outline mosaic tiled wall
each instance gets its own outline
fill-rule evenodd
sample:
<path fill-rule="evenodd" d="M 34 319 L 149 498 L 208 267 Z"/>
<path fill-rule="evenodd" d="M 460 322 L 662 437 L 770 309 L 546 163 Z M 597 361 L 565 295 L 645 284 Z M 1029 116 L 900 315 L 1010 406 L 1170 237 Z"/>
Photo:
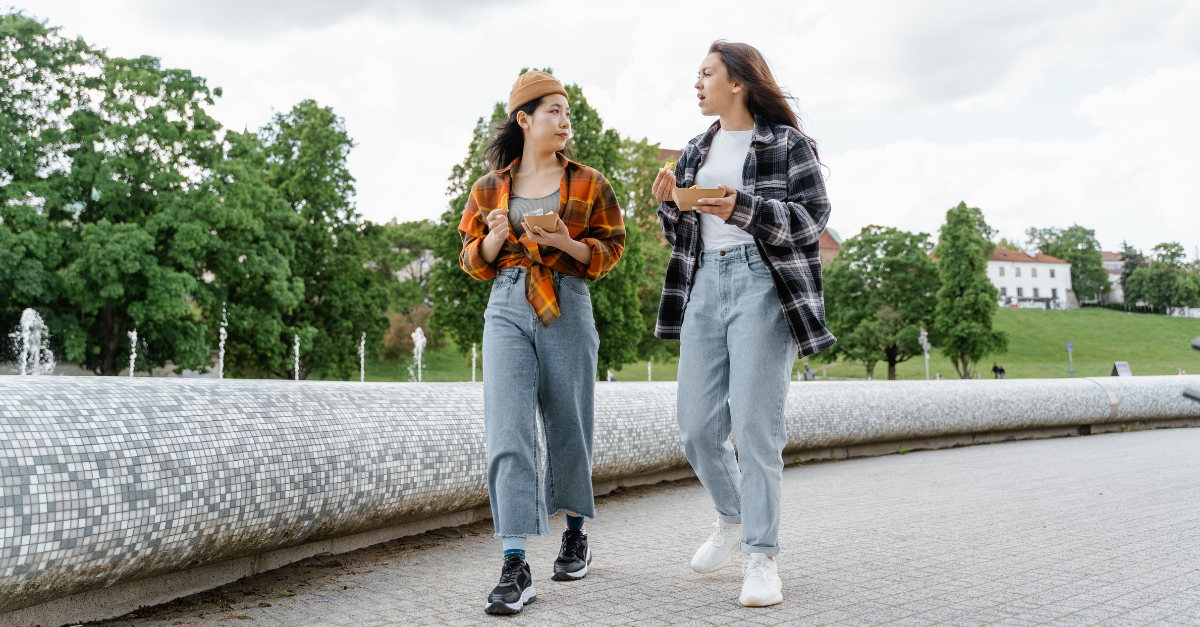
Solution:
<path fill-rule="evenodd" d="M 407 384 L 60 377 L 0 377 L 0 614 L 82 591 L 479 506 L 486 503 L 481 384 Z M 1147 377 L 1130 379 L 832 383 L 794 383 L 787 408 L 791 450 L 958 433 L 1200 415 L 1200 405 L 1179 397 L 1184 383 L 1200 388 L 1200 377 Z M 594 479 L 599 481 L 681 467 L 686 464 L 675 424 L 674 383 L 622 383 L 597 386 Z"/>

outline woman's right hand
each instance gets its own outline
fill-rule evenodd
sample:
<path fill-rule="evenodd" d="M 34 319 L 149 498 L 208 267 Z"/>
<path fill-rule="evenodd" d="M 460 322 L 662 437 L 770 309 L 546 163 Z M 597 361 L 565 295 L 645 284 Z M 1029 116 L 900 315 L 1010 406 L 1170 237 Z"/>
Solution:
<path fill-rule="evenodd" d="M 672 200 L 672 192 L 677 186 L 676 179 L 673 171 L 668 169 L 664 169 L 659 172 L 652 187 L 652 191 L 656 199 L 663 201 L 667 201 Z"/>
<path fill-rule="evenodd" d="M 486 238 L 491 238 L 494 243 L 501 244 L 506 241 L 510 231 L 510 225 L 508 219 L 508 208 L 500 208 L 490 212 L 486 218 L 486 222 L 488 227 L 489 232 Z"/>

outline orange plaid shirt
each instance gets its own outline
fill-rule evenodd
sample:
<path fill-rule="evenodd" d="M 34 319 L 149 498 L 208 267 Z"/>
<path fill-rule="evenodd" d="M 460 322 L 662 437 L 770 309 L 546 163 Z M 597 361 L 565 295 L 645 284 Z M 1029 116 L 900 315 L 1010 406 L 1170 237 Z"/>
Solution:
<path fill-rule="evenodd" d="M 601 278 L 614 267 L 622 255 L 626 236 L 620 204 L 607 180 L 595 169 L 560 157 L 565 172 L 561 182 L 559 215 L 573 239 L 588 244 L 592 252 L 590 264 L 582 264 L 564 251 L 535 244 L 523 233 L 519 239 L 511 232 L 492 264 L 485 262 L 479 248 L 488 231 L 486 217 L 491 211 L 508 207 L 513 171 L 519 163 L 519 158 L 504 168 L 484 175 L 474 183 L 458 229 L 464 244 L 459 259 L 461 268 L 474 279 L 487 280 L 495 277 L 500 269 L 519 266 L 527 268 L 525 283 L 526 297 L 542 326 L 547 327 L 561 315 L 552 270 L 583 277 L 590 282 Z"/>

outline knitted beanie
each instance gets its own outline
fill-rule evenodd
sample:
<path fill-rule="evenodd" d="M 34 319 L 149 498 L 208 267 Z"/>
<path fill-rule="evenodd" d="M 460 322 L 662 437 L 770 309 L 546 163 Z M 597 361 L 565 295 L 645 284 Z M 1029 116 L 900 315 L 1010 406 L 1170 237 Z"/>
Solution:
<path fill-rule="evenodd" d="M 551 75 L 540 71 L 529 71 L 519 77 L 512 87 L 508 104 L 508 114 L 512 115 L 519 107 L 539 98 L 554 94 L 560 94 L 568 98 L 567 93 L 560 82 Z"/>

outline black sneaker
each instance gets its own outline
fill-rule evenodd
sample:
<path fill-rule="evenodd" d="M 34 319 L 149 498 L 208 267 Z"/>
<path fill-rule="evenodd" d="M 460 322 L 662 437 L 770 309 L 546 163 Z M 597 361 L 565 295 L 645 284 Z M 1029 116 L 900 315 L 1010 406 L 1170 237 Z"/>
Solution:
<path fill-rule="evenodd" d="M 536 601 L 536 593 L 532 583 L 532 576 L 528 565 L 519 555 L 510 555 L 505 559 L 499 583 L 489 596 L 487 604 L 484 609 L 485 613 L 506 615 L 520 613 L 524 605 Z"/>
<path fill-rule="evenodd" d="M 554 572 L 552 579 L 558 581 L 568 581 L 581 579 L 587 575 L 592 556 L 585 533 L 568 529 L 563 535 L 560 553 L 554 564 Z"/>

